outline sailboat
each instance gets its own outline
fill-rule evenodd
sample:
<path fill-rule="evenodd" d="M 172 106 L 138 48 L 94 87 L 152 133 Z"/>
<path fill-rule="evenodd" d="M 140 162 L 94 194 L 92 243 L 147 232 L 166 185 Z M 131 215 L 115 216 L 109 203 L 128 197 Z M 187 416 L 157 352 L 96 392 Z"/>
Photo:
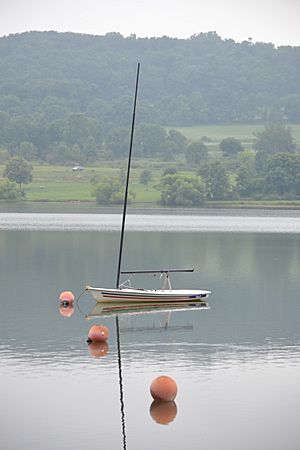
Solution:
<path fill-rule="evenodd" d="M 85 288 L 92 296 L 97 303 L 108 303 L 123 302 L 137 304 L 148 304 L 177 302 L 182 304 L 186 304 L 200 302 L 205 302 L 211 291 L 199 289 L 197 290 L 179 289 L 173 290 L 170 281 L 170 274 L 176 272 L 193 272 L 195 269 L 173 269 L 151 270 L 121 271 L 122 256 L 127 206 L 129 181 L 130 173 L 133 141 L 137 99 L 140 68 L 140 63 L 138 63 L 137 68 L 132 120 L 129 150 L 126 181 L 123 208 L 122 222 L 119 251 L 118 267 L 116 284 L 116 288 L 106 288 L 87 286 Z M 164 282 L 161 289 L 142 289 L 133 287 L 127 282 L 120 284 L 120 278 L 121 274 L 159 274 L 164 277 Z"/>

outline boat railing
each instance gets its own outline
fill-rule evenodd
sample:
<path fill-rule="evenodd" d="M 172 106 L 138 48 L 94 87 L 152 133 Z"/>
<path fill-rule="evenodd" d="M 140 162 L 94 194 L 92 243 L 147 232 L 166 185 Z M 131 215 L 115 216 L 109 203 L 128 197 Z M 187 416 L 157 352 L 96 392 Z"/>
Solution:
<path fill-rule="evenodd" d="M 152 270 L 144 270 L 126 271 L 121 271 L 121 274 L 137 274 L 158 273 L 162 274 L 166 273 L 183 272 L 194 272 L 194 268 L 189 268 L 191 269 L 170 269 Z"/>
<path fill-rule="evenodd" d="M 194 268 L 189 268 L 191 269 L 172 269 L 150 270 L 145 270 L 125 271 L 121 271 L 121 274 L 131 275 L 140 274 L 154 274 L 154 277 L 156 274 L 160 274 L 160 278 L 164 276 L 164 280 L 162 290 L 169 289 L 167 290 L 172 290 L 170 279 L 170 273 L 187 272 L 194 272 Z M 127 280 L 118 287 L 122 288 L 127 287 L 132 288 L 130 280 Z"/>

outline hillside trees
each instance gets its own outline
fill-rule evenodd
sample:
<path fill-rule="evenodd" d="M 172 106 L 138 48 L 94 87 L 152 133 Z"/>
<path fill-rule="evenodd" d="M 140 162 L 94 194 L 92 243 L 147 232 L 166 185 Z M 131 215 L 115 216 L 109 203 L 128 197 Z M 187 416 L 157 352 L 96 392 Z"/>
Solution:
<path fill-rule="evenodd" d="M 38 119 L 40 129 L 42 121 L 49 124 L 58 121 L 67 121 L 72 114 L 82 114 L 88 119 L 95 119 L 105 134 L 113 128 L 128 127 L 132 104 L 132 82 L 135 70 L 135 61 L 141 60 L 142 74 L 138 113 L 143 122 L 167 126 L 188 126 L 212 123 L 265 121 L 276 118 L 298 123 L 300 119 L 299 51 L 297 47 L 275 47 L 271 44 L 245 42 L 237 43 L 231 39 L 222 39 L 215 33 L 199 33 L 188 39 L 156 38 L 124 38 L 121 34 L 109 33 L 104 36 L 92 36 L 70 33 L 42 32 L 32 32 L 0 38 L 0 111 L 18 124 L 18 130 L 14 127 L 16 142 L 11 132 L 9 143 L 5 142 L 6 136 L 0 134 L 0 144 L 12 147 L 23 142 L 30 142 L 40 149 L 39 143 L 31 139 L 30 125 Z M 26 118 L 25 123 L 19 123 L 19 118 Z M 98 137 L 91 133 L 98 145 Z M 77 142 L 81 149 L 84 143 Z"/>
<path fill-rule="evenodd" d="M 255 133 L 256 139 L 254 144 L 254 148 L 258 151 L 269 153 L 284 152 L 293 152 L 296 147 L 295 143 L 293 139 L 290 127 L 287 127 L 282 124 L 268 124 L 263 131 Z"/>
<path fill-rule="evenodd" d="M 35 145 L 29 142 L 22 142 L 16 152 L 19 156 L 28 161 L 31 161 L 36 159 L 37 155 L 37 149 Z"/>
<path fill-rule="evenodd" d="M 130 134 L 128 129 L 124 127 L 115 128 L 108 133 L 105 140 L 105 147 L 106 151 L 110 157 L 115 158 L 125 158 L 128 153 L 129 143 L 129 138 Z"/>

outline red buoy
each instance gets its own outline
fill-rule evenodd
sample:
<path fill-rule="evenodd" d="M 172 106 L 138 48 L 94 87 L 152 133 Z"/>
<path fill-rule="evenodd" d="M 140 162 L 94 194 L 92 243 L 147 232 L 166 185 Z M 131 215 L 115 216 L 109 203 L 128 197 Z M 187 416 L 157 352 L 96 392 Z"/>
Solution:
<path fill-rule="evenodd" d="M 151 384 L 150 389 L 151 394 L 155 401 L 156 400 L 167 401 L 167 402 L 172 401 L 174 400 L 177 394 L 177 385 L 176 383 L 171 377 L 167 376 L 159 376 L 153 380 Z"/>
<path fill-rule="evenodd" d="M 177 413 L 177 407 L 175 402 L 173 401 L 166 401 L 154 400 L 151 405 L 150 408 L 150 414 L 153 420 L 157 423 L 162 425 L 166 425 L 173 421 L 176 417 Z"/>
<path fill-rule="evenodd" d="M 88 340 L 92 341 L 93 342 L 104 342 L 108 339 L 109 331 L 107 327 L 103 325 L 93 325 L 90 329 L 88 335 Z"/>
<path fill-rule="evenodd" d="M 75 297 L 73 293 L 70 291 L 63 291 L 59 296 L 60 303 L 61 302 L 67 302 L 71 303 L 74 302 Z"/>

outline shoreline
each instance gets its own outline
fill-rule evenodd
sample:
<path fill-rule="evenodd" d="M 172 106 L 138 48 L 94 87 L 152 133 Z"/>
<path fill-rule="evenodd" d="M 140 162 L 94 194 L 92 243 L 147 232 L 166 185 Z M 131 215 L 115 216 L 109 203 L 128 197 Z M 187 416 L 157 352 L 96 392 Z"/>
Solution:
<path fill-rule="evenodd" d="M 280 200 L 268 201 L 248 201 L 242 200 L 244 201 L 224 201 L 208 202 L 201 206 L 197 207 L 173 206 L 162 206 L 154 202 L 133 202 L 129 205 L 130 209 L 155 209 L 163 211 L 166 210 L 174 210 L 174 211 L 183 209 L 193 211 L 193 210 L 210 209 L 237 209 L 278 210 L 300 210 L 300 201 L 295 200 L 287 201 Z M 66 206 L 96 209 L 112 209 L 119 210 L 123 205 L 98 205 L 95 201 L 65 200 L 60 201 L 44 200 L 38 200 L 30 201 L 26 200 L 21 202 L 4 202 L 0 201 L 0 210 L 19 209 L 27 209 L 38 207 L 47 207 L 49 208 L 57 206 L 58 208 Z"/>

